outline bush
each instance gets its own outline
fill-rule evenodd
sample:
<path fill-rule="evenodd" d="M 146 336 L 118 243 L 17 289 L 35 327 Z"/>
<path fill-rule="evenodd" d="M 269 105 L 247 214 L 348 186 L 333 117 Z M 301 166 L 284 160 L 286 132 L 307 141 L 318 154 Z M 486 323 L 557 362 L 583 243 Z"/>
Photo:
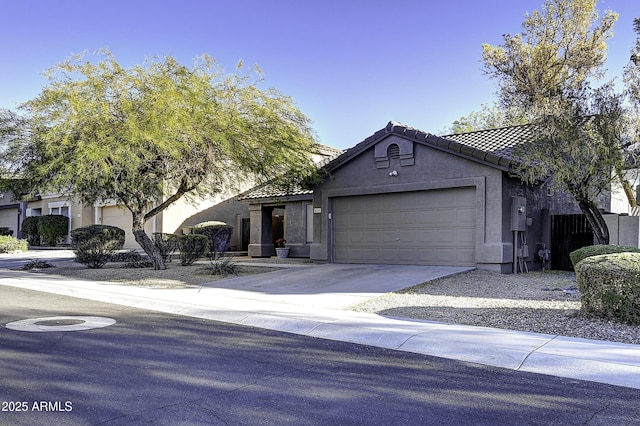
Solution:
<path fill-rule="evenodd" d="M 28 247 L 27 246 L 27 241 L 15 238 L 11 236 L 0 236 L 0 253 L 11 253 L 19 251 L 26 252 Z"/>
<path fill-rule="evenodd" d="M 45 261 L 40 259 L 33 259 L 23 265 L 21 269 L 24 270 L 42 269 L 53 268 L 56 266 Z"/>
<path fill-rule="evenodd" d="M 12 236 L 13 234 L 13 230 L 7 227 L 0 227 L 0 236 Z"/>
<path fill-rule="evenodd" d="M 111 258 L 114 253 L 122 249 L 125 241 L 125 231 L 117 227 L 105 225 L 92 225 L 71 231 L 72 247 L 76 256 L 76 261 L 86 265 L 92 269 L 98 269 L 103 267 Z"/>
<path fill-rule="evenodd" d="M 233 233 L 233 227 L 222 222 L 205 222 L 192 227 L 192 233 L 204 235 L 208 238 L 209 244 L 209 250 L 208 257 L 212 259 L 216 258 L 217 254 L 225 252 L 229 250 L 231 237 Z"/>
<path fill-rule="evenodd" d="M 611 245 L 594 245 L 590 246 L 586 246 L 571 252 L 569 256 L 575 270 L 576 265 L 582 260 L 588 257 L 606 254 L 620 253 L 627 252 L 640 252 L 639 248 L 629 246 Z"/>
<path fill-rule="evenodd" d="M 207 250 L 208 244 L 207 236 L 195 234 L 188 234 L 179 237 L 178 241 L 178 245 L 180 252 L 181 265 L 185 266 L 193 264 L 197 260 L 204 255 Z"/>
<path fill-rule="evenodd" d="M 49 246 L 56 246 L 60 241 L 63 238 L 67 235 L 69 227 L 69 218 L 63 215 L 44 215 L 39 217 L 37 224 L 37 230 L 43 244 Z"/>
<path fill-rule="evenodd" d="M 576 276 L 582 304 L 581 310 L 586 316 L 595 317 L 600 317 L 634 325 L 640 325 L 640 253 L 626 252 L 593 256 L 584 259 L 576 265 Z"/>
<path fill-rule="evenodd" d="M 153 242 L 155 246 L 159 251 L 160 255 L 164 262 L 171 262 L 171 255 L 177 250 L 178 246 L 178 236 L 174 234 L 162 233 L 153 233 Z"/>
<path fill-rule="evenodd" d="M 29 216 L 24 219 L 21 226 L 22 232 L 23 237 L 27 239 L 28 243 L 32 246 L 39 246 L 41 243 L 41 239 L 40 235 L 38 231 L 38 224 L 40 220 L 40 216 Z"/>
<path fill-rule="evenodd" d="M 132 250 L 124 252 L 117 252 L 112 254 L 109 259 L 109 262 L 117 263 L 124 262 L 137 262 L 142 260 L 142 255 L 137 252 L 138 251 Z"/>
<path fill-rule="evenodd" d="M 231 274 L 236 275 L 243 271 L 242 266 L 235 262 L 231 256 L 219 254 L 213 259 L 211 259 L 210 264 L 203 268 L 203 271 L 208 274 L 215 275 L 221 275 L 225 277 Z"/>

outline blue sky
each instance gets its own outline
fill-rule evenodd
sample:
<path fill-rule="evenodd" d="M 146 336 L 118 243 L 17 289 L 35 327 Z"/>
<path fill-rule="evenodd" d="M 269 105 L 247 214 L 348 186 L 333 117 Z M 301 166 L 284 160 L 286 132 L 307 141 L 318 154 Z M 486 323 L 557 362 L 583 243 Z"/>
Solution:
<path fill-rule="evenodd" d="M 458 118 L 495 99 L 495 84 L 481 72 L 481 43 L 501 44 L 503 33 L 515 34 L 520 31 L 524 14 L 540 8 L 544 0 L 184 0 L 177 1 L 92 0 L 3 0 L 0 5 L 0 107 L 11 108 L 37 95 L 46 82 L 40 73 L 75 53 L 108 47 L 123 66 L 142 63 L 146 57 L 172 55 L 185 64 L 191 64 L 194 57 L 207 52 L 231 72 L 239 59 L 247 65 L 257 64 L 264 72 L 266 84 L 292 97 L 300 109 L 313 120 L 313 127 L 321 143 L 341 148 L 353 146 L 393 120 L 437 134 Z M 635 40 L 631 21 L 640 15 L 638 0 L 600 0 L 598 9 L 612 9 L 620 14 L 614 37 L 609 43 L 609 77 L 619 77 Z"/>

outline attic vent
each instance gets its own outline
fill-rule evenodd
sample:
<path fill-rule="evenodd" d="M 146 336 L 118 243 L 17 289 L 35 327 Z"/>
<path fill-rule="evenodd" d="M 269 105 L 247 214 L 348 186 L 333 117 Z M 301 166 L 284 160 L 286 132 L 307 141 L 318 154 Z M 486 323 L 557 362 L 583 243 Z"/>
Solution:
<path fill-rule="evenodd" d="M 400 149 L 398 145 L 396 144 L 392 144 L 388 146 L 387 151 L 387 157 L 390 159 L 399 159 L 400 157 Z"/>

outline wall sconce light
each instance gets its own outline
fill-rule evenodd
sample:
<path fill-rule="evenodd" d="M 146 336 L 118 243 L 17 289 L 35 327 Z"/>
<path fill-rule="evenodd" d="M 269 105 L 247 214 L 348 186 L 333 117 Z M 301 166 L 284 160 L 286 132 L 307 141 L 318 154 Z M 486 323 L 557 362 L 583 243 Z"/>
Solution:
<path fill-rule="evenodd" d="M 398 176 L 398 172 L 395 170 L 391 171 L 393 172 L 389 172 L 389 176 L 394 177 Z"/>

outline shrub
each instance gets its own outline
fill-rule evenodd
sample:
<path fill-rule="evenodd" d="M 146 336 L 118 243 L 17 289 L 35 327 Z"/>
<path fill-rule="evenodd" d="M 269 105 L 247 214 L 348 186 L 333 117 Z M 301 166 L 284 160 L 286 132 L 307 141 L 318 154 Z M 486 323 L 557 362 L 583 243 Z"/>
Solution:
<path fill-rule="evenodd" d="M 592 256 L 584 259 L 576 265 L 576 276 L 581 298 L 582 312 L 587 316 L 600 317 L 634 325 L 640 325 L 640 253 L 623 252 L 619 253 Z"/>
<path fill-rule="evenodd" d="M 11 236 L 0 236 L 0 253 L 11 253 L 19 251 L 26 252 L 28 247 L 27 246 L 27 241 L 25 240 L 15 238 Z"/>
<path fill-rule="evenodd" d="M 195 234 L 188 234 L 179 237 L 178 241 L 178 245 L 180 252 L 181 265 L 185 266 L 193 264 L 197 260 L 204 255 L 207 250 L 208 244 L 207 236 Z"/>
<path fill-rule="evenodd" d="M 12 236 L 13 234 L 13 230 L 7 227 L 0 227 L 0 236 Z"/>
<path fill-rule="evenodd" d="M 192 233 L 204 235 L 208 238 L 209 244 L 209 250 L 208 257 L 212 259 L 216 258 L 217 253 L 222 253 L 229 250 L 230 244 L 230 240 L 233 233 L 233 227 L 222 222 L 207 222 L 196 225 L 192 229 Z"/>
<path fill-rule="evenodd" d="M 209 265 L 205 266 L 203 269 L 205 273 L 213 275 L 222 275 L 225 277 L 231 274 L 236 275 L 243 271 L 242 266 L 235 262 L 232 257 L 228 255 L 218 254 L 215 258 L 211 259 Z"/>
<path fill-rule="evenodd" d="M 164 262 L 171 262 L 171 255 L 177 250 L 178 246 L 178 236 L 174 234 L 162 233 L 153 233 L 153 242 L 155 246 L 158 250 Z"/>
<path fill-rule="evenodd" d="M 582 260 L 588 257 L 606 254 L 620 253 L 625 252 L 640 252 L 639 248 L 629 246 L 611 245 L 593 245 L 580 248 L 570 253 L 570 259 L 575 269 L 576 265 Z"/>
<path fill-rule="evenodd" d="M 44 215 L 39 217 L 37 224 L 37 230 L 43 244 L 49 246 L 54 246 L 58 244 L 62 238 L 67 235 L 69 226 L 69 218 L 63 215 Z"/>
<path fill-rule="evenodd" d="M 92 269 L 97 269 L 101 268 L 110 260 L 112 255 L 123 247 L 125 239 L 125 231 L 117 227 L 105 225 L 93 225 L 76 229 L 71 232 L 72 243 L 72 247 L 76 256 L 76 261 L 86 265 Z"/>
<path fill-rule="evenodd" d="M 122 262 L 137 262 L 142 260 L 142 256 L 136 250 L 130 250 L 125 252 L 117 252 L 112 254 L 109 259 L 109 262 L 117 263 Z"/>
<path fill-rule="evenodd" d="M 21 269 L 24 270 L 42 269 L 53 268 L 56 266 L 45 261 L 40 259 L 33 259 L 23 265 Z"/>
<path fill-rule="evenodd" d="M 21 226 L 22 232 L 23 237 L 27 239 L 28 243 L 32 246 L 39 246 L 41 243 L 41 239 L 40 235 L 38 231 L 38 224 L 40 220 L 40 216 L 29 216 L 24 219 Z"/>

